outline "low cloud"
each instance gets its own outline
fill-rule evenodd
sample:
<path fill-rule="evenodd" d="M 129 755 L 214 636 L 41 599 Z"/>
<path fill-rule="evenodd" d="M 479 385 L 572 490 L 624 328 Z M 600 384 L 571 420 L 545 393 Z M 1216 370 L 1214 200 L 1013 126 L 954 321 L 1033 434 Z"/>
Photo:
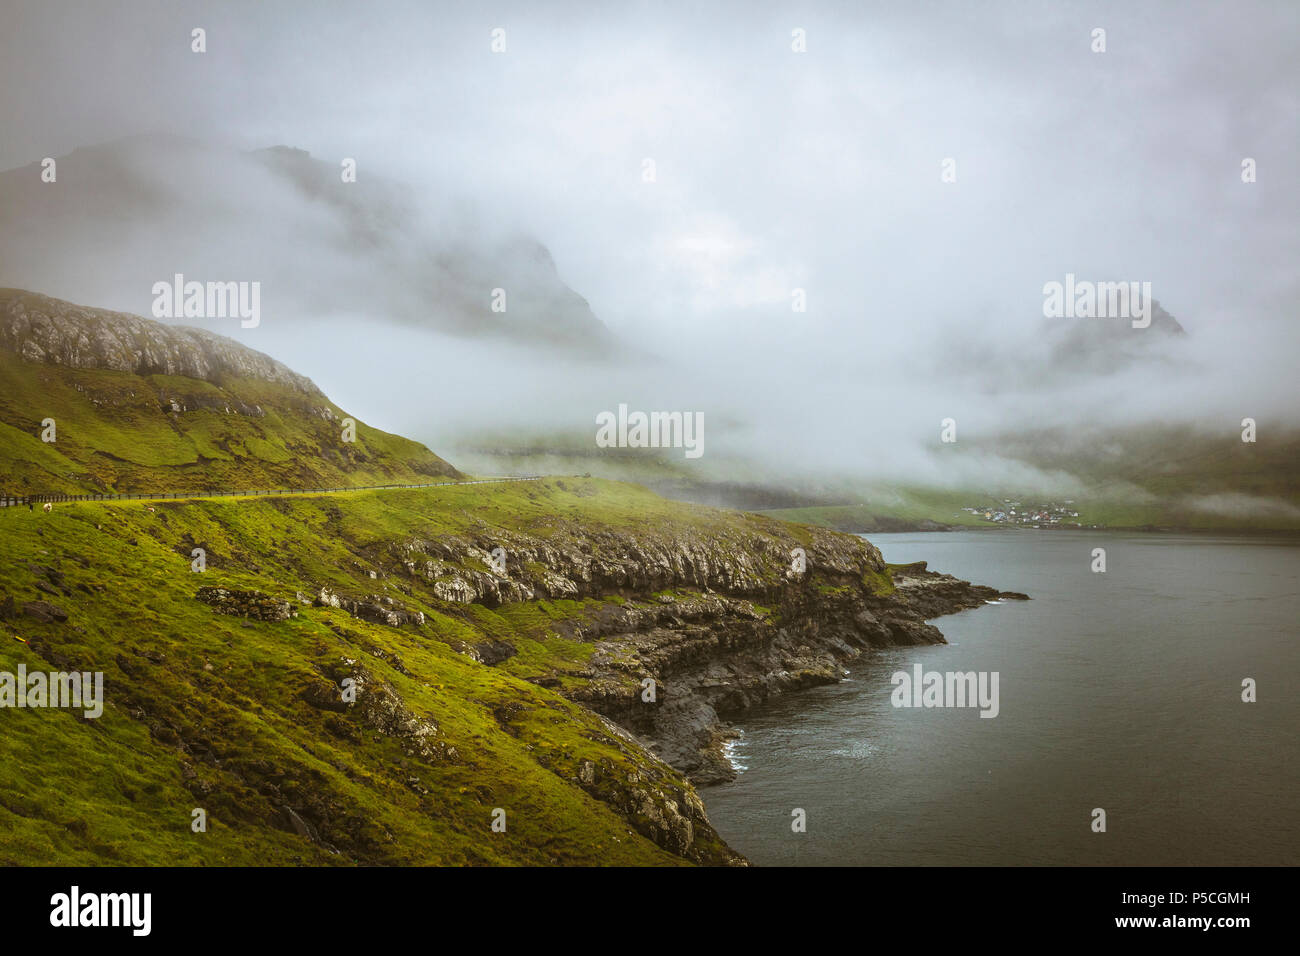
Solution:
<path fill-rule="evenodd" d="M 19 167 L 93 143 L 160 131 L 204 144 L 206 187 L 197 191 L 168 151 L 145 147 L 120 174 L 133 191 L 98 189 L 90 206 L 60 207 L 54 197 L 77 188 L 78 162 L 0 214 L 0 281 L 91 304 L 147 313 L 149 284 L 179 271 L 203 279 L 261 279 L 263 319 L 256 330 L 213 327 L 286 361 L 362 418 L 449 452 L 525 443 L 594 444 L 595 414 L 618 406 L 704 413 L 710 440 L 699 473 L 827 482 L 849 476 L 947 486 L 1031 483 L 1066 490 L 1078 479 L 1071 467 L 1033 467 L 998 449 L 1007 437 L 1187 425 L 1227 436 L 1254 417 L 1264 440 L 1298 426 L 1293 402 L 1300 184 L 1295 178 L 1300 76 L 1292 45 L 1300 13 L 1274 4 L 1158 3 L 1135 9 L 1070 3 L 1028 10 L 956 3 L 806 10 L 734 2 L 594 10 L 583 3 L 433 10 L 426 5 L 88 4 L 72 18 L 20 0 L 0 41 L 0 72 L 43 82 L 5 84 L 4 166 Z M 1089 319 L 1044 319 L 1042 286 L 1070 274 L 1094 281 L 1142 281 L 1188 333 L 1179 339 L 1137 329 L 1098 343 L 1072 333 Z M 281 144 L 306 150 L 326 168 L 357 158 L 357 193 L 291 187 L 272 167 L 249 173 L 246 150 Z M 109 34 L 121 67 L 83 81 Z M 517 292 L 504 316 L 483 309 L 496 286 Z M 202 21 L 211 52 L 191 54 L 187 33 Z M 1097 55 L 1088 44 L 1096 20 L 1106 21 L 1108 51 Z M 956 420 L 957 445 L 940 443 L 941 421 Z M 507 52 L 491 53 L 490 30 L 507 30 Z M 1242 158 L 1257 161 L 1258 181 L 1242 182 Z M 806 30 L 807 53 L 791 51 L 793 28 Z M 607 330 L 615 349 L 589 349 Z M 196 275 L 193 260 L 223 275 Z"/>

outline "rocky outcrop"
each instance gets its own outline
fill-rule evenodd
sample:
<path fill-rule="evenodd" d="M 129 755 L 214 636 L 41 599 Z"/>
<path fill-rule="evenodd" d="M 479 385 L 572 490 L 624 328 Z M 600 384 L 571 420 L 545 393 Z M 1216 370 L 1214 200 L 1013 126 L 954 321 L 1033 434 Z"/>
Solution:
<path fill-rule="evenodd" d="M 416 716 L 390 684 L 374 675 L 355 659 L 341 658 L 321 668 L 330 683 L 316 682 L 307 686 L 300 696 L 314 708 L 341 713 L 354 713 L 363 727 L 400 741 L 407 756 L 418 756 L 428 759 L 457 759 L 456 748 L 445 745 L 439 737 L 437 724 L 432 718 Z"/>
<path fill-rule="evenodd" d="M 23 612 L 26 616 L 43 623 L 49 623 L 54 622 L 63 623 L 68 620 L 69 614 L 61 608 L 42 600 L 26 602 L 23 606 Z"/>
<path fill-rule="evenodd" d="M 388 596 L 378 595 L 369 595 L 358 597 L 340 596 L 328 587 L 323 587 L 311 603 L 319 607 L 331 607 L 343 609 L 356 618 L 370 622 L 395 627 L 400 627 L 407 624 L 423 625 L 425 620 L 423 612 L 406 608 L 402 603 Z"/>
<path fill-rule="evenodd" d="M 986 601 L 999 599 L 1028 600 L 1029 596 L 1020 592 L 1000 591 L 993 588 L 976 585 L 949 575 L 928 571 L 928 562 L 923 561 L 891 567 L 891 576 L 900 599 L 906 601 L 909 608 L 927 618 L 931 618 L 978 606 Z"/>
<path fill-rule="evenodd" d="M 779 566 L 798 543 L 791 540 L 787 549 L 780 541 L 757 535 L 736 549 L 728 542 L 704 534 L 687 538 L 647 533 L 630 533 L 604 529 L 569 529 L 547 538 L 497 530 L 480 537 L 449 536 L 431 540 L 412 540 L 391 549 L 388 558 L 396 558 L 407 575 L 430 582 L 438 599 L 491 606 L 537 598 L 560 599 L 615 593 L 644 594 L 671 587 L 711 588 L 737 594 L 763 595 L 781 575 Z M 842 569 L 849 574 L 853 569 L 846 562 Z M 827 555 L 828 560 L 848 560 Z"/>
<path fill-rule="evenodd" d="M 650 770 L 629 770 L 604 757 L 598 762 L 583 759 L 574 780 L 587 792 L 622 813 L 640 833 L 662 847 L 688 859 L 700 860 L 696 836 L 701 832 L 713 833 L 703 802 L 693 787 L 677 785 Z M 733 864 L 744 864 L 743 858 L 733 857 L 728 861 Z"/>
<path fill-rule="evenodd" d="M 88 307 L 17 289 L 0 289 L 0 349 L 18 353 L 24 360 L 84 369 L 107 369 L 144 375 L 161 374 L 189 377 L 221 385 L 226 379 L 256 379 L 287 386 L 307 395 L 324 398 L 310 379 L 295 373 L 281 363 L 234 340 L 199 329 L 167 325 L 132 314 Z"/>
<path fill-rule="evenodd" d="M 209 605 L 217 612 L 234 616 L 267 621 L 284 621 L 297 616 L 298 612 L 289 601 L 276 598 L 261 592 L 206 586 L 199 589 L 195 596 L 197 600 Z"/>

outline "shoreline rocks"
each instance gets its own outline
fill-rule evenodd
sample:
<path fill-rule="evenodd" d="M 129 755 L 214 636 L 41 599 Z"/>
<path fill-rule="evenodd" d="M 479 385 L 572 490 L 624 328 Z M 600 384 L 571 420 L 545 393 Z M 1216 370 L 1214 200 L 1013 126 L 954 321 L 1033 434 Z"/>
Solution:
<path fill-rule="evenodd" d="M 392 544 L 375 562 L 443 602 L 493 607 L 538 599 L 602 599 L 600 609 L 553 622 L 556 635 L 595 645 L 579 686 L 561 692 L 637 735 L 651 751 L 699 785 L 725 782 L 735 775 L 722 750 L 734 734 L 726 721 L 779 694 L 841 680 L 845 664 L 872 648 L 944 643 L 944 636 L 929 620 L 999 599 L 1027 599 L 1023 594 L 1000 591 L 929 570 L 925 562 L 890 567 L 870 542 L 852 535 L 755 518 L 742 534 L 734 529 L 616 529 L 567 526 L 543 538 L 503 529 Z M 515 647 L 456 647 L 490 666 L 514 655 Z M 531 678 L 538 685 L 560 688 L 565 684 L 550 674 Z M 790 561 L 796 553 L 806 570 L 796 571 Z"/>
<path fill-rule="evenodd" d="M 701 786 L 734 780 L 735 773 L 723 750 L 734 734 L 728 720 L 778 695 L 842 680 L 845 665 L 874 648 L 945 643 L 944 636 L 928 619 L 982 606 L 987 600 L 1024 598 L 1013 592 L 1003 592 L 921 567 L 894 572 L 895 594 L 881 596 L 864 587 L 835 590 L 793 586 L 769 615 L 758 613 L 752 602 L 708 595 L 676 603 L 668 615 L 649 608 L 631 610 L 599 637 L 590 665 L 590 684 L 568 696 L 634 730 L 654 753 Z M 646 702 L 639 682 L 648 676 L 655 681 L 655 701 Z"/>

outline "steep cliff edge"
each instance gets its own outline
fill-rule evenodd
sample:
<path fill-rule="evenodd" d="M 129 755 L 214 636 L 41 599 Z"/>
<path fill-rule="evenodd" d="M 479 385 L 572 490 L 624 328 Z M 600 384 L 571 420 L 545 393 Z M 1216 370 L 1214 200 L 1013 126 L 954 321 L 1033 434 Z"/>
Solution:
<path fill-rule="evenodd" d="M 699 785 L 723 782 L 736 776 L 721 747 L 731 736 L 725 722 L 777 694 L 841 680 L 845 664 L 874 647 L 946 643 L 940 631 L 927 620 L 976 606 L 996 597 L 1019 599 L 1022 595 L 971 584 L 948 575 L 918 570 L 895 576 L 896 592 L 882 595 L 848 582 L 837 587 L 787 588 L 777 594 L 770 614 L 750 602 L 714 595 L 667 599 L 661 608 L 618 615 L 610 632 L 597 637 L 591 685 L 574 698 L 638 731 L 656 753 Z M 647 709 L 638 686 L 628 695 L 628 678 L 645 673 L 656 675 L 658 707 Z"/>

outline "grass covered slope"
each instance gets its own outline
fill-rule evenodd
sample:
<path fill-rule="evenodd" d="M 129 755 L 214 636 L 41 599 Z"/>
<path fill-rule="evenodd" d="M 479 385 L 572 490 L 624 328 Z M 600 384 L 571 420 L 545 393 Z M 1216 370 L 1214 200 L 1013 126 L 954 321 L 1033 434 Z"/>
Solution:
<path fill-rule="evenodd" d="M 259 353 L 211 333 L 175 328 L 125 314 L 85 308 L 17 290 L 0 290 L 0 491 L 11 494 L 237 490 L 360 486 L 389 483 L 417 483 L 460 474 L 422 444 L 355 423 L 355 441 L 344 441 L 344 413 L 309 381 Z M 43 441 L 46 420 L 54 420 L 53 442 Z"/>
<path fill-rule="evenodd" d="M 666 531 L 749 534 L 753 518 L 679 507 L 640 489 L 594 481 L 549 482 L 296 497 L 164 501 L 57 505 L 52 513 L 0 510 L 0 671 L 104 671 L 106 707 L 97 721 L 57 709 L 0 709 L 0 863 L 121 864 L 606 864 L 722 863 L 735 859 L 708 825 L 697 796 L 684 779 L 607 721 L 525 677 L 576 675 L 591 645 L 557 636 L 550 624 L 595 612 L 608 601 L 536 599 L 491 607 L 440 600 L 431 589 L 395 574 L 387 557 L 412 538 L 474 533 L 496 524 L 538 535 L 579 524 L 593 533 L 654 523 Z M 287 616 L 282 620 L 225 614 L 195 596 L 204 587 L 260 592 Z M 402 609 L 400 622 L 306 600 L 323 589 Z M 478 661 L 471 648 L 508 639 L 518 653 L 498 668 Z M 191 832 L 193 809 L 207 811 L 208 832 Z M 340 687 L 350 678 L 358 689 L 356 703 L 342 703 Z M 206 550 L 206 571 L 190 568 L 195 546 Z M 496 808 L 505 810 L 506 832 L 491 829 Z"/>

